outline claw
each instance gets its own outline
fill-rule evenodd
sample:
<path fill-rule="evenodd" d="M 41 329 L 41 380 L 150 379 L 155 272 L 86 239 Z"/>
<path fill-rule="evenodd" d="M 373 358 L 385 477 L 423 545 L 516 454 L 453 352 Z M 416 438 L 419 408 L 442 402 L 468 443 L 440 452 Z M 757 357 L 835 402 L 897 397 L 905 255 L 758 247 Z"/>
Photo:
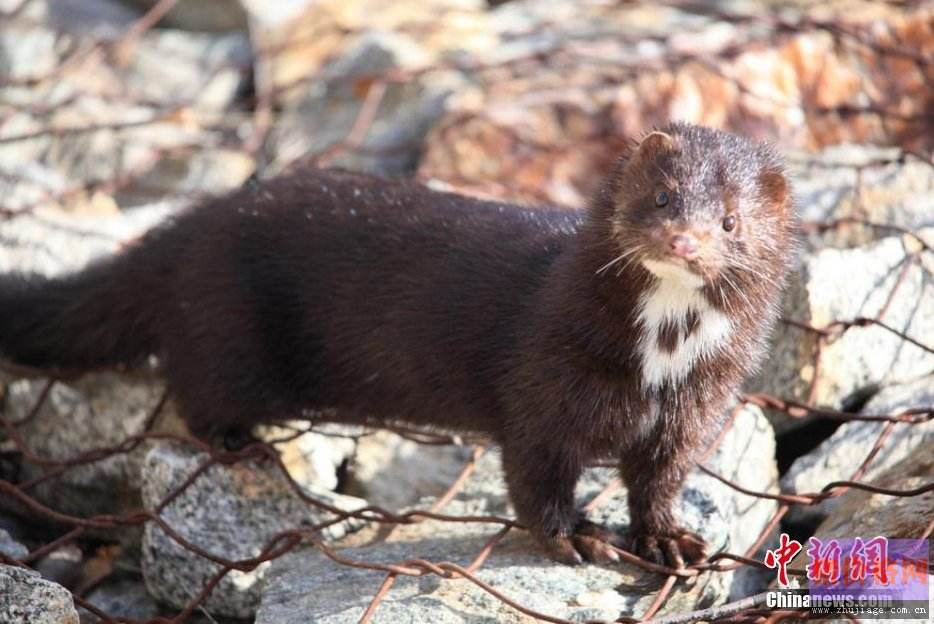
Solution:
<path fill-rule="evenodd" d="M 606 542 L 596 538 L 580 535 L 574 535 L 573 540 L 576 550 L 589 562 L 600 564 L 618 563 L 619 556 L 612 546 Z"/>
<path fill-rule="evenodd" d="M 703 538 L 699 535 L 693 532 L 683 530 L 678 539 L 679 547 L 682 552 L 689 563 L 699 563 L 707 560 L 706 548 L 706 544 Z"/>
<path fill-rule="evenodd" d="M 588 537 L 611 544 L 620 548 L 623 548 L 625 544 L 624 538 L 618 533 L 604 526 L 582 518 L 578 522 L 575 528 L 576 535 Z"/>
<path fill-rule="evenodd" d="M 572 538 L 565 536 L 556 536 L 543 541 L 549 556 L 555 560 L 568 565 L 578 565 L 584 562 L 583 556 L 577 549 Z"/>
<path fill-rule="evenodd" d="M 542 540 L 550 556 L 557 561 L 571 565 L 576 565 L 585 562 L 600 564 L 617 563 L 620 559 L 613 546 L 622 547 L 623 539 L 615 532 L 595 523 L 582 519 L 578 523 L 573 534 L 569 536 L 556 536 Z"/>
<path fill-rule="evenodd" d="M 680 529 L 676 529 L 662 534 L 656 533 L 639 533 L 633 536 L 630 540 L 631 549 L 641 557 L 660 565 L 664 565 L 677 569 L 683 568 L 686 564 L 695 564 L 706 560 L 706 546 L 704 540 L 696 533 Z"/>
<path fill-rule="evenodd" d="M 676 570 L 684 567 L 685 563 L 678 546 L 672 539 L 663 539 L 660 543 L 666 559 Z"/>

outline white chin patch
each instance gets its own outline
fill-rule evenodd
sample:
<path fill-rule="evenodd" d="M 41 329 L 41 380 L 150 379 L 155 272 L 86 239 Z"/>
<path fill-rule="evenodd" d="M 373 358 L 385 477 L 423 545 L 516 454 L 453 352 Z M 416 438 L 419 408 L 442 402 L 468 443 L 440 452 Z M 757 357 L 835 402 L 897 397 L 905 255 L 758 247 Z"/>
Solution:
<path fill-rule="evenodd" d="M 656 389 L 667 383 L 676 386 L 685 380 L 697 362 L 715 353 L 725 343 L 732 328 L 730 319 L 710 304 L 700 289 L 705 284 L 701 277 L 676 264 L 660 261 L 646 260 L 643 265 L 658 279 L 641 295 L 639 303 L 639 321 L 641 325 L 641 336 L 639 345 L 643 388 Z"/>
<path fill-rule="evenodd" d="M 704 285 L 704 281 L 702 277 L 692 272 L 681 265 L 670 262 L 647 259 L 643 261 L 643 266 L 656 277 L 664 281 L 679 283 L 688 288 L 699 289 Z"/>

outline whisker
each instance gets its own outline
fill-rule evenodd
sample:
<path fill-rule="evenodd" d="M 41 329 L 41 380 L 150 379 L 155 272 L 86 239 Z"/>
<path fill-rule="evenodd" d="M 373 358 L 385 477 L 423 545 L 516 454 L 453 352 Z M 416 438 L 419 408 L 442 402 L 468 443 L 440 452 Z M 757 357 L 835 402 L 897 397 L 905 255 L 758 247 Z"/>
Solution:
<path fill-rule="evenodd" d="M 633 262 L 637 260 L 640 256 L 635 254 L 636 251 L 642 251 L 645 247 L 642 245 L 638 245 L 634 248 L 633 253 L 629 253 L 629 257 L 626 262 L 621 265 L 620 266 L 617 271 L 617 276 L 621 275 L 623 270 L 629 267 Z"/>
<path fill-rule="evenodd" d="M 634 254 L 641 249 L 641 245 L 637 246 L 624 252 L 609 262 L 598 269 L 595 274 L 599 275 L 617 263 Z"/>
<path fill-rule="evenodd" d="M 722 276 L 724 280 L 731 288 L 731 289 L 743 299 L 747 306 L 752 307 L 751 302 L 743 290 L 732 280 L 728 277 L 727 272 L 723 272 Z"/>
<path fill-rule="evenodd" d="M 599 275 L 611 267 L 618 262 L 625 258 L 625 253 L 618 256 L 595 271 L 595 275 Z"/>

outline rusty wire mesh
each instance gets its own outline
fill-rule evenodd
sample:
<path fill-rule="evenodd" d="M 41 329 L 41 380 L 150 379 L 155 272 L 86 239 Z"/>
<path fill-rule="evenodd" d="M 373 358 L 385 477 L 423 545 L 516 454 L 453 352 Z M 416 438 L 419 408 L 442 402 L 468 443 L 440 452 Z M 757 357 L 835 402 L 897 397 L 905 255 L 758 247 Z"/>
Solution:
<path fill-rule="evenodd" d="M 386 573 L 359 622 L 369 621 L 399 576 L 436 575 L 443 578 L 464 578 L 521 613 L 543 621 L 570 624 L 568 620 L 533 611 L 474 576 L 505 534 L 523 528 L 507 517 L 451 517 L 439 512 L 470 476 L 483 450 L 479 445 L 457 478 L 431 508 L 401 514 L 373 505 L 350 513 L 309 497 L 287 472 L 276 451 L 269 444 L 255 443 L 235 452 L 217 450 L 189 437 L 150 430 L 168 400 L 167 394 L 153 407 L 144 430 L 115 446 L 87 451 L 63 461 L 34 455 L 18 430 L 38 414 L 58 379 L 50 378 L 27 416 L 19 421 L 0 420 L 5 436 L 12 441 L 22 459 L 43 467 L 44 475 L 25 482 L 0 481 L 0 494 L 21 504 L 31 514 L 71 528 L 18 561 L 0 554 L 2 563 L 29 567 L 55 549 L 81 539 L 91 529 L 118 529 L 153 522 L 181 546 L 221 567 L 181 612 L 157 622 L 183 622 L 194 613 L 221 579 L 232 570 L 249 571 L 304 544 L 311 544 L 338 565 L 370 569 Z M 303 526 L 273 535 L 255 558 L 233 561 L 209 552 L 188 541 L 158 515 L 212 464 L 228 464 L 264 457 L 280 470 L 296 495 L 309 505 L 329 513 L 329 519 L 314 527 Z M 637 618 L 623 618 L 619 621 L 689 622 L 699 619 L 716 622 L 774 621 L 785 616 L 807 616 L 807 611 L 769 610 L 747 600 L 697 612 L 656 618 L 678 580 L 708 571 L 723 572 L 746 566 L 766 567 L 753 557 L 793 506 L 811 506 L 855 488 L 894 497 L 912 497 L 934 490 L 934 482 L 911 490 L 887 489 L 860 481 L 897 423 L 916 425 L 934 418 L 934 405 L 897 413 L 861 415 L 817 407 L 810 402 L 759 394 L 742 395 L 733 415 L 746 403 L 781 412 L 793 418 L 819 418 L 839 421 L 870 420 L 886 423 L 851 479 L 829 483 L 819 492 L 792 495 L 750 491 L 708 469 L 702 464 L 724 437 L 733 417 L 699 462 L 699 468 L 746 496 L 776 500 L 779 506 L 753 545 L 741 553 L 718 553 L 702 564 L 679 570 L 667 568 L 616 549 L 623 561 L 660 574 L 665 580 L 649 608 Z M 103 515 L 84 518 L 61 513 L 40 503 L 29 492 L 41 483 L 57 478 L 73 468 L 128 453 L 150 439 L 176 440 L 195 445 L 210 458 L 152 510 L 117 516 Z M 447 522 L 485 522 L 499 528 L 467 565 L 414 558 L 388 564 L 349 559 L 320 539 L 319 531 L 350 517 L 388 525 L 411 523 L 430 518 Z M 818 30 L 830 33 L 837 45 L 863 47 L 875 54 L 905 60 L 917 67 L 929 84 L 932 60 L 919 51 L 905 48 L 885 37 L 853 29 L 842 23 L 809 19 L 795 22 L 772 16 L 739 16 L 718 11 L 717 17 L 728 22 L 763 20 L 770 26 L 766 38 L 743 46 L 770 44 L 797 33 Z M 910 132 L 921 135 L 920 147 L 900 148 L 898 155 L 859 165 L 863 168 L 882 167 L 914 158 L 934 168 L 934 159 L 924 151 L 931 146 L 932 113 L 906 116 L 879 100 L 861 107 L 811 108 L 812 113 L 843 118 L 869 116 L 902 129 L 894 135 Z M 365 150 L 363 142 L 377 114 L 388 84 L 408 82 L 433 67 L 417 71 L 396 71 L 371 77 L 358 115 L 348 136 L 323 151 L 306 156 L 289 165 L 326 165 L 339 153 Z M 176 1 L 161 0 L 118 41 L 98 41 L 66 50 L 54 72 L 15 84 L 22 87 L 51 80 L 103 50 L 116 49 L 151 29 Z M 898 290 L 908 271 L 902 271 L 881 311 L 873 318 L 839 319 L 819 327 L 791 318 L 782 321 L 817 336 L 821 345 L 834 340 L 853 327 L 876 325 L 932 354 L 934 347 L 887 324 L 884 317 L 890 306 L 899 306 Z M 276 99 L 283 91 L 321 79 L 311 74 L 294 83 L 273 88 L 258 83 L 256 94 L 243 103 L 253 118 L 253 133 L 239 140 L 238 148 L 257 155 L 271 126 Z M 76 194 L 102 190 L 110 193 L 135 181 L 151 164 L 175 149 L 193 149 L 196 145 L 154 150 L 143 168 L 116 173 L 112 178 L 86 182 L 48 196 L 35 204 L 11 210 L 0 207 L 0 218 L 9 218 Z M 144 126 L 164 120 L 191 103 L 179 102 L 177 108 L 157 112 L 151 119 L 126 123 L 107 123 L 73 127 L 52 127 L 17 135 L 0 136 L 0 146 L 44 136 L 59 137 Z M 933 245 L 908 229 L 853 216 L 829 221 L 804 223 L 805 232 L 821 232 L 855 225 L 893 231 L 917 239 L 919 249 L 909 257 L 906 265 L 920 264 L 921 254 L 934 254 Z M 491 65 L 457 67 L 479 75 L 492 70 L 503 71 L 528 61 L 544 63 L 564 53 L 560 44 L 552 50 Z M 443 435 L 396 431 L 419 443 L 454 444 L 463 440 Z M 106 622 L 118 621 L 76 594 L 74 601 Z M 590 510 L 602 504 L 620 484 L 614 480 L 587 505 Z M 257 49 L 250 63 L 237 69 L 246 73 L 277 49 Z M 692 61 L 709 61 L 699 56 L 671 55 L 664 62 L 673 67 Z M 528 139 L 516 138 L 530 150 L 572 149 L 578 146 L 528 145 Z M 0 18 L 14 20 L 27 4 L 28 0 Z M 1 171 L 7 181 L 17 181 L 18 172 Z M 448 125 L 469 122 L 469 115 L 447 121 Z M 932 522 L 920 537 L 929 538 L 934 530 Z M 590 141 L 610 141 L 615 137 L 591 136 Z M 736 55 L 742 50 L 730 48 L 723 54 Z M 109 62 L 105 53 L 92 62 Z M 820 357 L 819 347 L 814 356 L 815 371 Z M 14 84 L 0 77 L 0 87 Z M 812 389 L 819 380 L 819 372 L 812 377 Z M 641 68 L 627 69 L 633 77 Z"/>

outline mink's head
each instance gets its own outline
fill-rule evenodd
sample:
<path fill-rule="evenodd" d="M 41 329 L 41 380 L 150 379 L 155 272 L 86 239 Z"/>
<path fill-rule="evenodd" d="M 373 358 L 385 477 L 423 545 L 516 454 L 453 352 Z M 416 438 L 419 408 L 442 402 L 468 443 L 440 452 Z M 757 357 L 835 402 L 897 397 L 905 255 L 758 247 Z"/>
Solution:
<path fill-rule="evenodd" d="M 795 219 L 790 187 L 779 156 L 771 147 L 718 130 L 678 123 L 647 135 L 629 157 L 620 162 L 604 191 L 602 219 L 609 219 L 612 236 L 619 249 L 620 265 L 640 265 L 658 277 L 679 276 L 700 286 L 735 281 L 746 282 L 758 276 L 761 282 L 778 286 L 793 254 Z"/>

